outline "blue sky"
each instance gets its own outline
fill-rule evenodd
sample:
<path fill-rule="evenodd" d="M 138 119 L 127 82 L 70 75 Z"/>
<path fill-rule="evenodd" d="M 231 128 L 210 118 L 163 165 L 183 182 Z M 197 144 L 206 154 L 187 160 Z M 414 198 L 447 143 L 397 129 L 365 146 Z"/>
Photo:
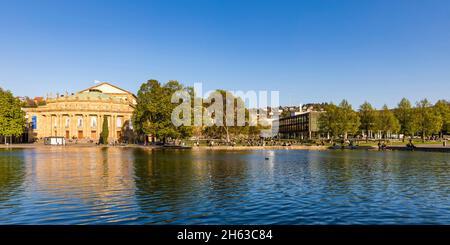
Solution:
<path fill-rule="evenodd" d="M 137 91 L 141 83 L 149 79 L 157 79 L 162 82 L 176 80 L 188 85 L 201 81 L 206 89 L 223 88 L 233 90 L 280 90 L 280 104 L 295 104 L 328 101 L 338 102 L 345 97 L 356 107 L 366 100 L 379 107 L 385 103 L 392 107 L 404 96 L 413 101 L 426 97 L 433 101 L 442 98 L 450 100 L 450 1 L 416 1 L 412 0 L 396 1 L 367 0 L 287 1 L 226 0 L 144 1 L 0 1 L 0 86 L 10 90 L 17 95 L 39 96 L 51 92 L 73 92 L 94 85 L 93 80 L 108 81 L 131 91 Z"/>

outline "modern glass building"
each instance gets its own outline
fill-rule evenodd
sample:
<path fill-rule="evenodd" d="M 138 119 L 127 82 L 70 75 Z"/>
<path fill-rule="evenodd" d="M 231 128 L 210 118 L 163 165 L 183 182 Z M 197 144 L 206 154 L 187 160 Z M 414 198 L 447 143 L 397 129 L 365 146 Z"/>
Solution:
<path fill-rule="evenodd" d="M 286 139 L 307 139 L 318 138 L 319 134 L 318 119 L 321 112 L 319 111 L 306 111 L 308 112 L 303 112 L 286 117 L 280 118 L 279 121 L 279 138 Z"/>

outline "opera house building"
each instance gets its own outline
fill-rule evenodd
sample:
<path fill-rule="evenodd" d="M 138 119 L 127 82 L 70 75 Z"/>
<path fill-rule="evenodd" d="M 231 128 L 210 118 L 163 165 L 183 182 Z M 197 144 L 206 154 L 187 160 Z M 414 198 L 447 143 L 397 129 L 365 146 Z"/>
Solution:
<path fill-rule="evenodd" d="M 26 113 L 26 117 L 30 126 L 28 137 L 29 141 L 39 140 L 45 137 L 55 136 L 62 137 L 70 140 L 83 141 L 98 142 L 102 128 L 104 117 L 108 122 L 109 142 L 120 142 L 124 135 L 125 129 L 132 129 L 131 120 L 136 103 L 136 96 L 132 93 L 108 83 L 103 83 L 69 95 L 58 95 L 55 97 L 46 99 L 45 104 L 30 108 L 22 108 Z"/>

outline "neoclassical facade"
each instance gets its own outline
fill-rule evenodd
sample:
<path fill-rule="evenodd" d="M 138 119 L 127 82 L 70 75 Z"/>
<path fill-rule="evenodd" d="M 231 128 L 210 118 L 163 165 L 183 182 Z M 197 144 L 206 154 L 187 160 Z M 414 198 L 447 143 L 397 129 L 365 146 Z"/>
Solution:
<path fill-rule="evenodd" d="M 22 108 L 26 113 L 26 117 L 31 126 L 32 133 L 29 135 L 30 140 L 38 139 L 51 136 L 58 136 L 70 139 L 98 141 L 102 128 L 104 117 L 108 120 L 109 141 L 121 141 L 126 130 L 132 129 L 131 119 L 136 103 L 136 96 L 132 93 L 108 83 L 102 83 L 97 85 L 70 95 L 62 95 L 46 99 L 46 105 L 39 106 L 34 108 Z"/>

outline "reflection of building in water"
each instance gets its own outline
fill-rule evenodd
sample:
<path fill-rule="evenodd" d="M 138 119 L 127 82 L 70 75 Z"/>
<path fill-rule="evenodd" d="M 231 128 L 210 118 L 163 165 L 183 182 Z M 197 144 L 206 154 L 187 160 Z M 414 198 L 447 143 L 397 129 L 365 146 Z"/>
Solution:
<path fill-rule="evenodd" d="M 36 184 L 35 188 L 45 190 L 45 194 L 63 197 L 74 200 L 77 199 L 87 202 L 94 200 L 101 202 L 103 204 L 109 204 L 121 202 L 128 198 L 133 196 L 135 187 L 133 179 L 134 174 L 133 161 L 134 158 L 131 150 L 120 148 L 110 148 L 72 147 L 70 148 L 40 148 L 40 153 L 34 161 L 33 165 L 28 171 L 28 175 L 34 179 Z"/>
<path fill-rule="evenodd" d="M 22 108 L 26 113 L 28 122 L 32 124 L 31 132 L 29 139 L 46 137 L 51 136 L 60 136 L 73 139 L 79 139 L 98 140 L 101 132 L 104 118 L 106 117 L 109 129 L 109 138 L 111 141 L 122 140 L 124 134 L 124 130 L 131 129 L 131 118 L 136 102 L 136 96 L 130 92 L 117 87 L 108 83 L 103 83 L 70 95 L 63 95 L 52 98 L 47 98 L 45 105 L 41 105 L 33 108 Z M 127 128 L 124 129 L 125 124 Z"/>

